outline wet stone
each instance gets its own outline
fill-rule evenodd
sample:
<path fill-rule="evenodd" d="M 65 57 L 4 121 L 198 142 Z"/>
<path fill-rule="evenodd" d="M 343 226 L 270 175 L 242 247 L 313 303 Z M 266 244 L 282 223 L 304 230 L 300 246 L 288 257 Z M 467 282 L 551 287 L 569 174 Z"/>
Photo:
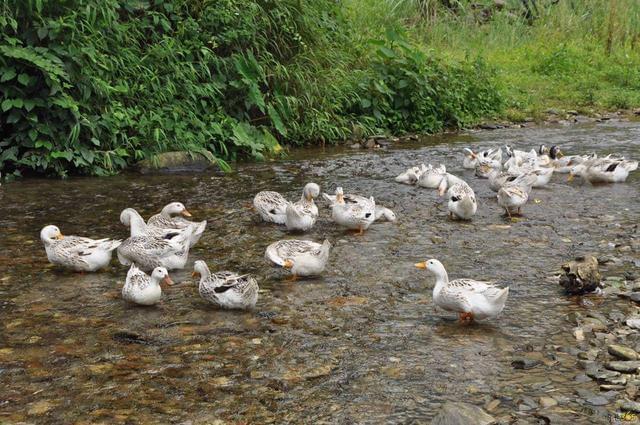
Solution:
<path fill-rule="evenodd" d="M 521 358 L 513 360 L 511 364 L 514 369 L 531 369 L 536 367 L 542 364 L 542 362 L 538 360 L 529 359 L 525 358 Z"/>
<path fill-rule="evenodd" d="M 606 381 L 617 377 L 620 376 L 620 372 L 609 370 L 597 370 L 593 371 L 588 371 L 586 375 L 596 380 L 602 381 Z"/>
<path fill-rule="evenodd" d="M 478 407 L 471 404 L 459 402 L 447 402 L 442 407 L 434 419 L 432 420 L 431 425 L 489 425 L 495 423 L 495 418 L 491 416 Z"/>
<path fill-rule="evenodd" d="M 539 398 L 539 403 L 542 408 L 547 408 L 551 407 L 559 405 L 558 404 L 558 402 L 553 398 L 544 396 Z"/>
<path fill-rule="evenodd" d="M 620 409 L 624 411 L 639 413 L 640 413 L 640 403 L 635 401 L 625 400 L 623 400 L 620 404 Z"/>
<path fill-rule="evenodd" d="M 605 368 L 616 371 L 626 373 L 636 373 L 640 367 L 640 361 L 612 361 L 605 364 Z"/>
<path fill-rule="evenodd" d="M 621 359 L 628 360 L 636 360 L 640 357 L 637 352 L 631 348 L 616 344 L 612 344 L 607 347 L 609 354 Z"/>

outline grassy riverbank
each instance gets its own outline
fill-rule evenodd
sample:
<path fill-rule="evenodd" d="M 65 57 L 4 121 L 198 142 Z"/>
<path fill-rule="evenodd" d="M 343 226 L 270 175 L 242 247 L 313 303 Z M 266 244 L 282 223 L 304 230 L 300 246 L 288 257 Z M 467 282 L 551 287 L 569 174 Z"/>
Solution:
<path fill-rule="evenodd" d="M 412 38 L 438 56 L 454 62 L 471 57 L 480 57 L 495 70 L 506 106 L 499 117 L 516 121 L 527 116 L 542 117 L 548 109 L 576 110 L 585 114 L 640 107 L 640 3 L 633 0 L 600 0 L 564 1 L 544 7 L 552 2 L 537 1 L 537 13 L 528 20 L 520 1 L 506 1 L 504 8 L 496 7 L 494 1 L 477 1 L 484 6 L 474 8 L 467 2 L 460 2 L 460 7 L 452 10 L 443 7 L 434 0 L 391 0 L 380 2 L 373 0 L 350 0 L 354 16 L 361 20 L 360 26 L 376 28 L 390 23 L 389 15 L 411 29 Z M 369 10 L 365 15 L 356 10 Z"/>
<path fill-rule="evenodd" d="M 373 133 L 436 132 L 446 128 L 461 128 L 489 119 L 517 120 L 541 116 L 548 108 L 571 109 L 587 113 L 640 106 L 639 4 L 632 0 L 561 2 L 536 1 L 537 9 L 527 12 L 519 1 L 413 0 L 227 0 L 218 2 L 177 0 L 0 0 L 0 123 L 2 130 L 0 169 L 4 175 L 39 173 L 63 176 L 72 173 L 103 175 L 113 173 L 136 161 L 164 151 L 183 150 L 200 153 L 226 169 L 228 162 L 244 156 L 259 159 L 280 153 L 285 145 L 332 143 Z"/>

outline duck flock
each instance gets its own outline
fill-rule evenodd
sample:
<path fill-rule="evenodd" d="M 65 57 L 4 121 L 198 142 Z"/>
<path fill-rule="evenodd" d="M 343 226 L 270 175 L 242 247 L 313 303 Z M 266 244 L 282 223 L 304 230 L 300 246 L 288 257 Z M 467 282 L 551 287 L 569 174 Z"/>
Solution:
<path fill-rule="evenodd" d="M 205 231 L 207 222 L 189 222 L 190 213 L 181 202 L 172 202 L 146 221 L 135 209 L 127 208 L 121 212 L 120 222 L 130 228 L 130 237 L 123 241 L 110 239 L 93 239 L 76 236 L 63 236 L 59 228 L 53 225 L 44 226 L 40 234 L 48 258 L 51 263 L 79 272 L 95 272 L 108 266 L 115 250 L 120 264 L 130 267 L 122 291 L 122 297 L 129 302 L 142 305 L 152 305 L 160 301 L 162 294 L 161 283 L 173 284 L 168 271 L 186 267 L 190 248 L 196 244 Z M 497 193 L 497 201 L 509 217 L 520 214 L 532 190 L 546 185 L 554 173 L 569 173 L 569 180 L 579 177 L 591 183 L 617 183 L 625 181 L 630 172 L 637 169 L 639 162 L 613 156 L 599 157 L 595 154 L 565 156 L 557 146 L 548 148 L 543 145 L 538 150 L 518 151 L 509 146 L 479 151 L 464 148 L 463 168 L 474 169 L 477 177 L 488 180 L 489 187 Z M 458 313 L 460 320 L 465 322 L 495 317 L 502 313 L 510 288 L 499 288 L 492 283 L 468 279 L 449 280 L 443 264 L 435 258 L 415 264 L 417 268 L 429 270 L 436 277 L 433 298 L 434 303 L 445 310 Z M 437 189 L 440 196 L 446 196 L 450 218 L 456 220 L 471 220 L 478 208 L 474 190 L 464 180 L 447 172 L 445 165 L 421 164 L 410 168 L 395 178 L 395 182 Z M 313 228 L 319 217 L 319 211 L 315 201 L 320 195 L 320 187 L 314 183 L 307 183 L 298 202 L 290 202 L 277 192 L 263 191 L 254 196 L 253 207 L 263 221 L 285 226 L 289 231 L 306 232 Z M 202 298 L 222 308 L 245 309 L 254 307 L 258 298 L 258 283 L 252 276 L 228 271 L 212 273 L 204 261 L 195 261 L 193 277 L 200 276 L 199 291 Z M 326 239 L 322 243 L 301 239 L 286 239 L 274 242 L 266 248 L 265 258 L 274 265 L 290 271 L 292 281 L 301 276 L 317 276 L 324 273 L 332 245 Z M 337 187 L 333 195 L 324 193 L 322 197 L 330 205 L 332 222 L 361 236 L 376 220 L 397 221 L 394 212 L 376 203 L 373 197 L 345 193 L 341 187 Z"/>

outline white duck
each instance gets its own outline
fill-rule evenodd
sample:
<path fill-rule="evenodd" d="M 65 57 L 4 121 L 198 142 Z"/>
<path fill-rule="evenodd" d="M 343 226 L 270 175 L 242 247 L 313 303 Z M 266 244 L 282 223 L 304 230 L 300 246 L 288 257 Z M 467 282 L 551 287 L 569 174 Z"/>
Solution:
<path fill-rule="evenodd" d="M 281 194 L 273 191 L 262 191 L 255 195 L 253 201 L 253 205 L 255 209 L 260 215 L 263 220 L 267 222 L 272 222 L 278 224 L 285 224 L 286 220 L 286 208 L 289 203 Z"/>
<path fill-rule="evenodd" d="M 175 237 L 186 234 L 191 236 L 195 232 L 201 233 L 202 229 L 200 228 L 201 224 L 197 227 L 185 227 L 181 229 L 173 228 L 163 228 L 147 225 L 141 215 L 134 208 L 126 208 L 121 212 L 120 219 L 122 224 L 130 228 L 130 236 L 134 237 L 139 236 L 146 236 L 157 237 L 165 239 L 172 239 Z"/>
<path fill-rule="evenodd" d="M 437 186 L 439 196 L 443 196 L 449 188 L 456 184 L 466 184 L 466 182 L 460 178 L 449 173 L 446 173 L 440 177 L 442 178 Z"/>
<path fill-rule="evenodd" d="M 156 267 L 152 272 L 150 276 L 146 274 L 134 264 L 132 264 L 127 274 L 126 281 L 122 291 L 122 297 L 127 301 L 141 305 L 147 306 L 156 304 L 161 299 L 162 291 L 160 284 L 162 281 L 172 286 L 173 283 L 166 269 L 162 267 Z"/>
<path fill-rule="evenodd" d="M 307 240 L 280 240 L 268 246 L 265 253 L 265 258 L 276 265 L 290 270 L 292 274 L 291 280 L 296 280 L 298 276 L 311 276 L 320 275 L 324 270 L 328 261 L 331 245 L 327 239 L 321 244 Z"/>
<path fill-rule="evenodd" d="M 492 170 L 496 170 L 500 171 L 502 169 L 502 165 L 499 161 L 491 159 L 485 158 L 487 159 L 483 158 L 478 160 L 475 170 L 475 175 L 480 178 L 489 178 L 489 176 L 492 172 Z"/>
<path fill-rule="evenodd" d="M 258 285 L 255 279 L 249 275 L 239 275 L 236 273 L 228 271 L 217 272 L 212 274 L 205 262 L 200 260 L 195 262 L 194 267 L 193 277 L 200 276 L 199 287 L 199 294 L 204 299 L 223 308 L 230 309 L 244 309 L 253 308 L 257 302 L 259 289 Z"/>
<path fill-rule="evenodd" d="M 190 242 L 190 247 L 193 247 L 198 241 L 204 232 L 206 227 L 207 221 L 195 222 L 190 221 L 184 218 L 183 217 L 192 217 L 192 215 L 181 202 L 173 202 L 166 205 L 159 214 L 154 215 L 147 220 L 147 225 L 163 229 L 183 229 L 189 227 L 197 227 Z M 182 217 L 177 217 L 177 215 L 181 215 Z"/>
<path fill-rule="evenodd" d="M 602 159 L 594 159 L 585 161 L 572 168 L 568 180 L 571 181 L 576 174 L 591 183 L 620 183 L 626 181 L 630 172 L 638 169 L 638 162 L 621 159 L 612 160 L 604 158 Z"/>
<path fill-rule="evenodd" d="M 472 149 L 468 148 L 464 148 L 463 150 L 464 154 L 463 163 L 463 168 L 466 169 L 475 169 L 476 166 L 478 161 L 478 154 L 474 152 L 473 151 Z"/>
<path fill-rule="evenodd" d="M 480 320 L 497 317 L 503 311 L 509 292 L 509 288 L 499 288 L 491 282 L 478 281 L 470 279 L 457 279 L 449 282 L 447 273 L 441 262 L 435 259 L 431 259 L 424 262 L 416 263 L 415 267 L 425 269 L 435 275 L 436 283 L 433 292 L 433 303 L 445 310 L 458 313 L 460 322 L 467 320 L 471 321 L 475 319 Z"/>
<path fill-rule="evenodd" d="M 320 187 L 314 183 L 308 183 L 305 186 L 300 200 L 294 203 L 290 203 L 286 206 L 285 213 L 285 224 L 288 230 L 297 231 L 308 231 L 313 227 L 318 217 L 318 209 L 314 201 L 320 194 Z"/>
<path fill-rule="evenodd" d="M 150 271 L 157 267 L 163 267 L 169 270 L 184 268 L 188 258 L 189 248 L 189 243 L 192 233 L 186 232 L 169 239 L 145 235 L 128 237 L 118 248 L 117 252 L 120 263 L 124 265 L 129 265 L 134 263 L 141 269 L 145 271 Z"/>
<path fill-rule="evenodd" d="M 513 209 L 517 209 L 517 213 L 520 214 L 521 208 L 528 200 L 532 185 L 535 182 L 536 176 L 531 174 L 524 174 L 519 176 L 514 180 L 505 184 L 498 190 L 497 195 L 498 204 L 504 208 L 507 214 L 511 219 L 512 211 Z"/>
<path fill-rule="evenodd" d="M 58 227 L 53 225 L 47 225 L 40 231 L 40 236 L 45 248 L 48 260 L 52 263 L 79 272 L 93 272 L 109 265 L 112 257 L 112 251 L 116 249 L 122 242 L 118 240 L 106 239 L 96 240 L 84 237 L 72 236 L 63 236 Z"/>
<path fill-rule="evenodd" d="M 488 173 L 489 186 L 492 191 L 498 192 L 501 187 L 505 184 L 513 181 L 517 178 L 518 174 L 515 174 L 508 171 L 501 171 L 497 169 L 487 166 L 484 171 Z"/>
<path fill-rule="evenodd" d="M 446 173 L 446 169 L 445 165 L 441 165 L 434 167 L 429 164 L 428 168 L 425 172 L 420 175 L 418 179 L 417 184 L 422 187 L 434 189 L 438 187 L 442 180 L 442 178 Z"/>
<path fill-rule="evenodd" d="M 463 220 L 470 220 L 475 214 L 477 210 L 477 204 L 475 194 L 471 187 L 465 183 L 456 183 L 448 189 L 447 193 L 449 214 L 451 218 L 456 217 Z"/>
<path fill-rule="evenodd" d="M 334 222 L 349 229 L 358 230 L 359 234 L 363 234 L 366 229 L 368 229 L 375 219 L 375 202 L 372 196 L 368 200 L 351 203 L 347 203 L 344 198 L 343 188 L 337 187 L 335 194 L 335 201 L 332 206 L 332 218 Z"/>
<path fill-rule="evenodd" d="M 390 209 L 376 204 L 375 209 L 375 216 L 374 221 L 384 221 L 395 222 L 397 219 L 396 214 Z M 354 203 L 364 205 L 368 205 L 371 199 L 360 195 L 352 194 L 343 194 L 343 198 L 345 203 L 349 204 Z M 332 195 L 325 193 L 321 194 L 325 200 L 329 202 L 331 208 L 336 201 L 336 195 Z"/>
<path fill-rule="evenodd" d="M 523 174 L 534 174 L 536 177 L 535 181 L 531 187 L 538 188 L 546 186 L 550 181 L 554 171 L 554 167 L 544 167 L 540 166 L 536 159 L 530 158 L 525 160 L 520 166 L 512 166 L 507 170 L 511 173 L 516 175 Z"/>
<path fill-rule="evenodd" d="M 408 169 L 404 172 L 395 177 L 395 181 L 399 183 L 407 184 L 411 185 L 415 184 L 418 180 L 421 174 L 428 170 L 430 166 L 428 167 L 424 164 L 420 164 L 420 165 L 412 167 Z"/>

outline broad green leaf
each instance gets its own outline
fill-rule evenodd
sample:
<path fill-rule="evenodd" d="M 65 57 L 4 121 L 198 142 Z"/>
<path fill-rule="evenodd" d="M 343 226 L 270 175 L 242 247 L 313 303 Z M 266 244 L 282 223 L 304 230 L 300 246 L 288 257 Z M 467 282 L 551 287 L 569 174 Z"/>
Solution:
<path fill-rule="evenodd" d="M 63 158 L 67 160 L 67 161 L 71 161 L 73 158 L 73 153 L 70 151 L 53 151 L 55 152 L 51 152 L 51 157 L 56 159 Z"/>
<path fill-rule="evenodd" d="M 269 106 L 267 107 L 269 116 L 275 128 L 282 136 L 286 136 L 287 135 L 287 131 L 281 119 L 280 115 L 276 109 L 271 105 L 267 105 Z"/>
<path fill-rule="evenodd" d="M 13 105 L 13 101 L 10 99 L 5 99 L 0 106 L 3 112 L 5 112 L 12 108 Z"/>
<path fill-rule="evenodd" d="M 14 69 L 10 68 L 4 72 L 0 78 L 0 82 L 4 82 L 8 81 L 12 79 L 16 76 L 16 72 Z"/>
<path fill-rule="evenodd" d="M 28 74 L 22 73 L 18 75 L 18 82 L 23 85 L 26 86 L 29 84 L 30 80 L 30 78 Z"/>

